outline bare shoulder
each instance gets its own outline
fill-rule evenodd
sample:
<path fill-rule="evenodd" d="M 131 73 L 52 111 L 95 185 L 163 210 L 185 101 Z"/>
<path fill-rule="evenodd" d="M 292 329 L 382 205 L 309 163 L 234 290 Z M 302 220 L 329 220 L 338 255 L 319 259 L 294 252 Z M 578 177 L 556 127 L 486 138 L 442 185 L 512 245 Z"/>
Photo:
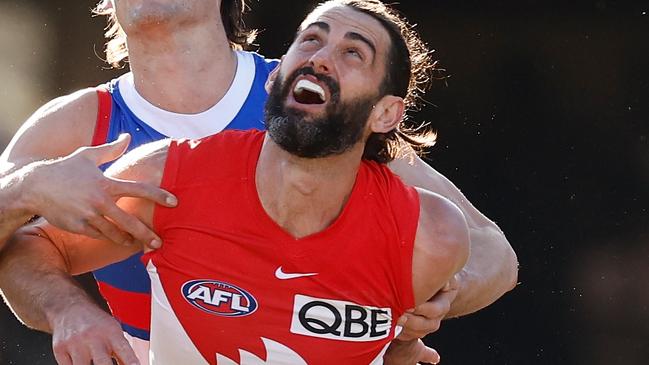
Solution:
<path fill-rule="evenodd" d="M 469 229 L 464 215 L 456 205 L 447 199 L 437 194 L 421 189 L 417 189 L 420 200 L 420 212 L 419 223 L 415 240 L 413 259 L 413 282 L 417 304 L 427 300 L 446 284 L 449 279 L 464 266 L 468 258 L 469 252 Z"/>
<path fill-rule="evenodd" d="M 20 167 L 28 163 L 39 160 L 59 157 L 70 154 L 78 148 L 91 144 L 97 117 L 98 101 L 96 89 L 88 88 L 54 99 L 41 107 L 25 121 L 0 157 L 0 174 L 4 171 Z"/>
<path fill-rule="evenodd" d="M 148 183 L 159 186 L 161 181 L 165 166 L 171 139 L 164 139 L 140 146 L 127 153 L 112 164 L 106 171 L 106 175 L 122 179 Z"/>
<path fill-rule="evenodd" d="M 420 201 L 420 206 L 419 231 L 423 231 L 433 233 L 437 237 L 432 248 L 439 248 L 440 245 L 450 245 L 451 247 L 464 244 L 468 239 L 468 228 L 465 217 L 460 209 L 452 202 L 448 199 L 438 194 L 422 189 L 417 189 Z"/>

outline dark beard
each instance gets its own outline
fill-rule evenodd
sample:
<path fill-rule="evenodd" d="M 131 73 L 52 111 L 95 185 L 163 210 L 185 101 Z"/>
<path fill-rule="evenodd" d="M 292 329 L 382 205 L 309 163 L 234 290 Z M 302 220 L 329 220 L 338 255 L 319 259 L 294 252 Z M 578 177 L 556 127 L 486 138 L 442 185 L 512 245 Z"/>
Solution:
<path fill-rule="evenodd" d="M 376 96 L 360 98 L 344 103 L 340 102 L 340 90 L 337 82 L 325 75 L 316 74 L 312 68 L 308 67 L 297 70 L 284 81 L 281 73 L 274 83 L 265 106 L 265 121 L 268 134 L 276 144 L 286 151 L 296 156 L 304 158 L 319 158 L 341 154 L 349 150 L 362 139 L 362 134 L 377 97 Z M 284 101 L 292 91 L 291 87 L 296 78 L 305 74 L 314 75 L 318 80 L 327 84 L 331 93 L 331 99 L 322 117 L 310 118 L 304 111 L 286 107 Z"/>

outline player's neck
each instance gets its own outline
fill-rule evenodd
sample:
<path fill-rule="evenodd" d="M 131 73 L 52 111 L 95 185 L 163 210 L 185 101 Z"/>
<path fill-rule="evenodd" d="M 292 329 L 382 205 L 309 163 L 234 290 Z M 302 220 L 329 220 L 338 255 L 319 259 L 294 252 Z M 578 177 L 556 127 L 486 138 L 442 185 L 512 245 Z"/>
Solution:
<path fill-rule="evenodd" d="M 140 33 L 133 36 L 129 34 L 129 52 L 130 66 L 134 76 L 135 86 L 139 94 L 152 104 L 166 110 L 178 113 L 191 114 L 205 111 L 220 101 L 229 88 L 235 76 L 237 65 L 237 57 L 230 47 L 221 23 L 217 24 L 197 24 L 186 28 L 163 32 L 159 31 L 149 34 Z"/>
<path fill-rule="evenodd" d="M 343 154 L 331 157 L 313 159 L 299 158 L 284 151 L 267 136 L 258 161 L 256 177 L 257 191 L 263 207 L 272 219 L 294 237 L 299 238 L 324 230 L 337 218 L 343 209 L 353 189 L 362 154 L 362 144 Z"/>

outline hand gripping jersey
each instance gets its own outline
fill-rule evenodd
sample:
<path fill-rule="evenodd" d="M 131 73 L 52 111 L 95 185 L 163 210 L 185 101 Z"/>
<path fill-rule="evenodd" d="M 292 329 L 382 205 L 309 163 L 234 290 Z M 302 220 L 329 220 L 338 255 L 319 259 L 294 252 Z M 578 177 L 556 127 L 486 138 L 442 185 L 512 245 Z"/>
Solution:
<path fill-rule="evenodd" d="M 99 110 L 97 124 L 93 140 L 94 145 L 115 140 L 122 133 L 130 133 L 132 137 L 130 149 L 146 143 L 168 137 L 181 138 L 198 138 L 214 134 L 225 129 L 236 129 L 263 128 L 263 106 L 267 97 L 264 85 L 269 74 L 278 62 L 267 60 L 257 54 L 246 52 L 237 52 L 238 62 L 237 71 L 231 87 L 221 101 L 205 112 L 189 115 L 169 112 L 156 107 L 141 97 L 135 89 L 132 74 L 128 73 L 110 83 L 105 87 L 98 88 L 99 102 Z M 149 340 L 150 308 L 150 281 L 145 269 L 140 260 L 140 254 L 129 259 L 94 272 L 101 292 L 108 303 L 114 316 L 120 321 L 125 332 L 136 338 L 145 340 Z M 231 154 L 224 154 L 219 158 L 230 158 Z"/>
<path fill-rule="evenodd" d="M 179 197 L 179 205 L 172 209 L 156 206 L 154 214 L 154 227 L 164 241 L 162 248 L 143 255 L 152 283 L 151 363 L 157 365 L 223 365 L 382 364 L 382 356 L 396 332 L 395 323 L 405 310 L 414 306 L 412 283 L 412 252 L 419 214 L 419 200 L 415 190 L 404 185 L 386 166 L 371 162 L 362 162 L 352 193 L 340 215 L 326 230 L 296 240 L 272 220 L 261 206 L 256 189 L 255 170 L 265 133 L 257 131 L 227 131 L 199 141 L 173 142 L 170 147 L 161 186 Z"/>

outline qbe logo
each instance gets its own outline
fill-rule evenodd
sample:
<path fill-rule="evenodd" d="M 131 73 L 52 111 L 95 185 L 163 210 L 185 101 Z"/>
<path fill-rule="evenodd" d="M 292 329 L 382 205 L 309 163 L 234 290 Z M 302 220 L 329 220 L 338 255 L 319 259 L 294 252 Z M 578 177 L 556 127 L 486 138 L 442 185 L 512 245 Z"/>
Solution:
<path fill-rule="evenodd" d="M 251 314 L 256 310 L 258 305 L 256 299 L 248 292 L 234 285 L 223 282 L 212 280 L 194 280 L 184 283 L 181 289 L 183 297 L 193 306 L 205 312 L 216 315 L 230 317 L 246 316 Z"/>
<path fill-rule="evenodd" d="M 317 298 L 301 295 L 295 295 L 291 328 L 291 333 L 334 340 L 360 342 L 376 341 L 388 337 L 392 323 L 391 309 L 363 306 L 351 302 Z"/>

